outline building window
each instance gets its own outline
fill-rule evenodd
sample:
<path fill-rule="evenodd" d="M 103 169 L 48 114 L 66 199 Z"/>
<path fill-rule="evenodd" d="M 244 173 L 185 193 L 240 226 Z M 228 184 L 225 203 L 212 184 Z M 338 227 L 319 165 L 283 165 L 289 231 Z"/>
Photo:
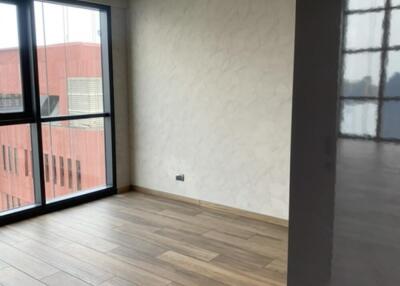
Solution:
<path fill-rule="evenodd" d="M 8 193 L 6 196 L 7 205 L 7 209 L 11 209 L 10 199 Z"/>
<path fill-rule="evenodd" d="M 0 92 L 0 113 L 6 113 L 19 112 L 23 109 L 23 105 L 22 98 L 21 94 L 1 94 Z"/>
<path fill-rule="evenodd" d="M 53 180 L 53 184 L 57 184 L 57 171 L 56 156 L 53 155 L 52 158 L 52 164 Z"/>
<path fill-rule="evenodd" d="M 60 184 L 63 188 L 64 184 L 64 158 L 60 156 L 59 158 L 60 170 Z"/>
<path fill-rule="evenodd" d="M 49 182 L 50 180 L 50 176 L 49 172 L 50 174 L 49 167 L 49 158 L 48 154 L 45 154 L 44 156 L 45 172 L 45 178 L 46 182 Z"/>
<path fill-rule="evenodd" d="M 73 188 L 73 177 L 72 164 L 72 160 L 70 159 L 68 159 L 68 188 L 71 189 Z"/>
<path fill-rule="evenodd" d="M 6 146 L 2 145 L 2 150 L 3 164 L 3 168 L 5 172 L 7 170 L 6 155 Z"/>
<path fill-rule="evenodd" d="M 28 154 L 29 154 L 27 149 L 25 149 L 24 152 L 24 162 L 25 176 L 29 176 L 29 163 Z"/>
<path fill-rule="evenodd" d="M 82 190 L 82 185 L 81 178 L 82 180 L 81 173 L 81 163 L 78 159 L 76 162 L 76 171 L 77 185 L 77 189 L 78 191 Z"/>
<path fill-rule="evenodd" d="M 18 157 L 17 148 L 14 148 L 14 164 L 15 174 L 18 175 Z"/>
<path fill-rule="evenodd" d="M 69 113 L 76 115 L 91 113 L 99 113 L 103 112 L 103 98 L 102 77 L 70 77 L 67 81 L 68 94 L 69 106 Z"/>
<path fill-rule="evenodd" d="M 12 157 L 13 159 L 12 154 L 12 149 L 9 145 L 8 147 L 8 158 L 9 166 L 9 170 L 11 173 L 13 169 L 12 166 Z"/>
<path fill-rule="evenodd" d="M 381 141 L 400 141 L 400 90 L 400 33 L 398 27 L 400 27 L 400 6 L 392 0 L 380 1 L 364 1 L 348 0 L 348 7 L 345 13 L 345 34 L 343 52 L 343 68 L 341 97 L 341 114 L 340 135 L 344 137 L 359 138 Z"/>

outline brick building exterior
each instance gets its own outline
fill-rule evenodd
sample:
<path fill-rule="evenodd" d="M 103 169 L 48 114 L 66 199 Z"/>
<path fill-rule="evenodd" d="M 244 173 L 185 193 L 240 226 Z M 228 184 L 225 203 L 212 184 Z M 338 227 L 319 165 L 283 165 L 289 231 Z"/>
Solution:
<path fill-rule="evenodd" d="M 82 113 L 103 112 L 103 105 L 101 79 L 101 53 L 99 44 L 85 43 L 67 43 L 69 44 L 52 45 L 38 48 L 38 62 L 42 116 L 76 115 Z M 103 119 L 59 122 L 43 125 L 43 134 L 44 172 L 46 184 L 46 198 L 50 200 L 77 192 L 94 188 L 105 185 L 105 161 Z M 34 203 L 32 167 L 30 126 L 26 124 L 0 127 L 0 211 L 16 208 Z M 5 49 L 0 51 L 0 110 L 7 110 L 18 109 L 21 105 L 21 95 L 18 49 Z"/>

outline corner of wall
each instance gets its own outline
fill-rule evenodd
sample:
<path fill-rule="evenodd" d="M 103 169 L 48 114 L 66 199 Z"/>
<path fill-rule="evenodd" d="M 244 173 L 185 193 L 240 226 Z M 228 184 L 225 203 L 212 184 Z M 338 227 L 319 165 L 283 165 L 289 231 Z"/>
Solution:
<path fill-rule="evenodd" d="M 111 9 L 112 42 L 113 58 L 114 92 L 115 123 L 116 143 L 117 177 L 117 186 L 118 188 L 130 186 L 130 154 L 129 117 L 129 108 L 128 79 L 127 48 L 126 33 L 127 8 L 121 7 L 124 1 L 117 1 L 118 3 L 115 2 Z"/>

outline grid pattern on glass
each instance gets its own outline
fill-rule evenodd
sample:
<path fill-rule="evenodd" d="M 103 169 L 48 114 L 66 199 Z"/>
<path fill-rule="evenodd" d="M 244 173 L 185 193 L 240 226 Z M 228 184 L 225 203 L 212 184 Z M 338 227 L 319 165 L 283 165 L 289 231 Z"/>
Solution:
<path fill-rule="evenodd" d="M 60 121 L 44 124 L 42 129 L 43 135 L 43 153 L 45 157 L 53 158 L 53 160 L 49 160 L 50 167 L 45 169 L 50 171 L 49 177 L 52 179 L 46 182 L 45 186 L 46 190 L 46 197 L 49 202 L 69 195 L 73 195 L 78 192 L 92 190 L 106 186 L 106 176 L 104 118 L 96 118 L 94 119 L 86 119 L 66 121 Z M 64 168 L 64 162 L 68 162 L 66 168 Z M 65 177 L 67 182 L 63 183 Z"/>
<path fill-rule="evenodd" d="M 33 179 L 32 174 L 32 157 L 27 154 L 31 154 L 31 138 L 30 125 L 26 124 L 24 125 L 10 125 L 0 127 L 0 142 L 1 150 L 0 154 L 1 158 L 0 179 L 0 213 L 6 211 L 15 209 L 26 206 L 32 205 L 35 203 Z"/>
<path fill-rule="evenodd" d="M 396 9 L 391 12 L 391 26 L 389 38 L 389 45 L 392 46 L 400 46 L 400 32 L 399 34 L 400 26 L 400 9 Z"/>
<path fill-rule="evenodd" d="M 43 117 L 66 116 L 79 114 L 98 113 L 103 112 L 102 65 L 100 27 L 100 11 L 95 9 L 78 7 L 55 3 L 35 1 L 35 20 L 38 51 L 39 86 L 41 98 L 41 112 Z M 76 100 L 76 93 L 72 82 L 81 80 L 80 98 Z M 75 95 L 74 99 L 70 97 Z"/>
<path fill-rule="evenodd" d="M 348 6 L 347 9 L 350 10 L 362 10 L 376 8 L 381 8 L 385 6 L 385 0 L 349 0 L 347 6 Z"/>
<path fill-rule="evenodd" d="M 400 101 L 400 47 L 397 43 L 400 37 L 399 23 L 400 7 L 396 7 L 396 0 L 374 1 L 348 0 L 348 11 L 345 12 L 347 27 L 344 35 L 345 39 L 343 49 L 343 72 L 341 101 L 342 109 L 340 129 L 340 135 L 368 139 L 381 140 L 400 141 L 400 133 L 394 127 L 399 124 L 398 118 L 393 114 L 397 111 L 400 115 L 400 104 L 394 104 Z"/>
<path fill-rule="evenodd" d="M 388 53 L 387 75 L 386 78 L 385 94 L 384 92 L 385 97 L 400 97 L 400 51 L 392 51 Z M 399 112 L 400 114 L 400 109 Z"/>
<path fill-rule="evenodd" d="M 346 49 L 352 50 L 368 48 L 373 47 L 380 47 L 382 43 L 383 32 L 382 28 L 384 16 L 384 12 L 382 11 L 380 12 L 353 14 L 349 15 L 347 19 L 347 29 L 345 42 L 346 44 Z"/>
<path fill-rule="evenodd" d="M 400 138 L 400 111 L 400 101 L 386 101 L 383 103 L 382 112 L 382 131 L 381 135 L 383 138 L 390 139 L 396 139 Z"/>
<path fill-rule="evenodd" d="M 377 52 L 369 53 L 346 54 L 344 58 L 344 69 L 343 88 L 342 95 L 345 97 L 378 97 L 381 63 L 381 53 Z"/>
<path fill-rule="evenodd" d="M 0 114 L 22 112 L 24 111 L 23 102 L 21 78 L 20 55 L 18 33 L 17 10 L 16 5 L 8 4 L 0 2 Z"/>
<path fill-rule="evenodd" d="M 341 129 L 343 133 L 356 135 L 363 136 L 373 137 L 376 133 L 377 124 L 378 106 L 376 101 L 369 101 L 361 102 L 353 100 L 347 100 L 343 102 L 342 114 Z"/>

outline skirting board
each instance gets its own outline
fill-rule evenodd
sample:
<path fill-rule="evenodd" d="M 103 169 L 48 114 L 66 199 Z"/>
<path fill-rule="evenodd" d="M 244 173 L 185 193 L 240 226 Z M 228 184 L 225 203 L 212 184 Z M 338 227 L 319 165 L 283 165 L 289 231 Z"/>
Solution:
<path fill-rule="evenodd" d="M 200 200 L 178 195 L 150 189 L 137 186 L 132 186 L 130 190 L 134 191 L 156 196 L 162 197 L 170 199 L 200 206 L 224 213 L 227 213 L 257 220 L 286 227 L 288 227 L 288 221 L 283 219 L 277 218 L 240 209 Z"/>
<path fill-rule="evenodd" d="M 123 186 L 125 187 L 120 187 L 117 189 L 117 193 L 119 194 L 126 193 L 132 190 L 132 187 L 130 186 Z"/>

